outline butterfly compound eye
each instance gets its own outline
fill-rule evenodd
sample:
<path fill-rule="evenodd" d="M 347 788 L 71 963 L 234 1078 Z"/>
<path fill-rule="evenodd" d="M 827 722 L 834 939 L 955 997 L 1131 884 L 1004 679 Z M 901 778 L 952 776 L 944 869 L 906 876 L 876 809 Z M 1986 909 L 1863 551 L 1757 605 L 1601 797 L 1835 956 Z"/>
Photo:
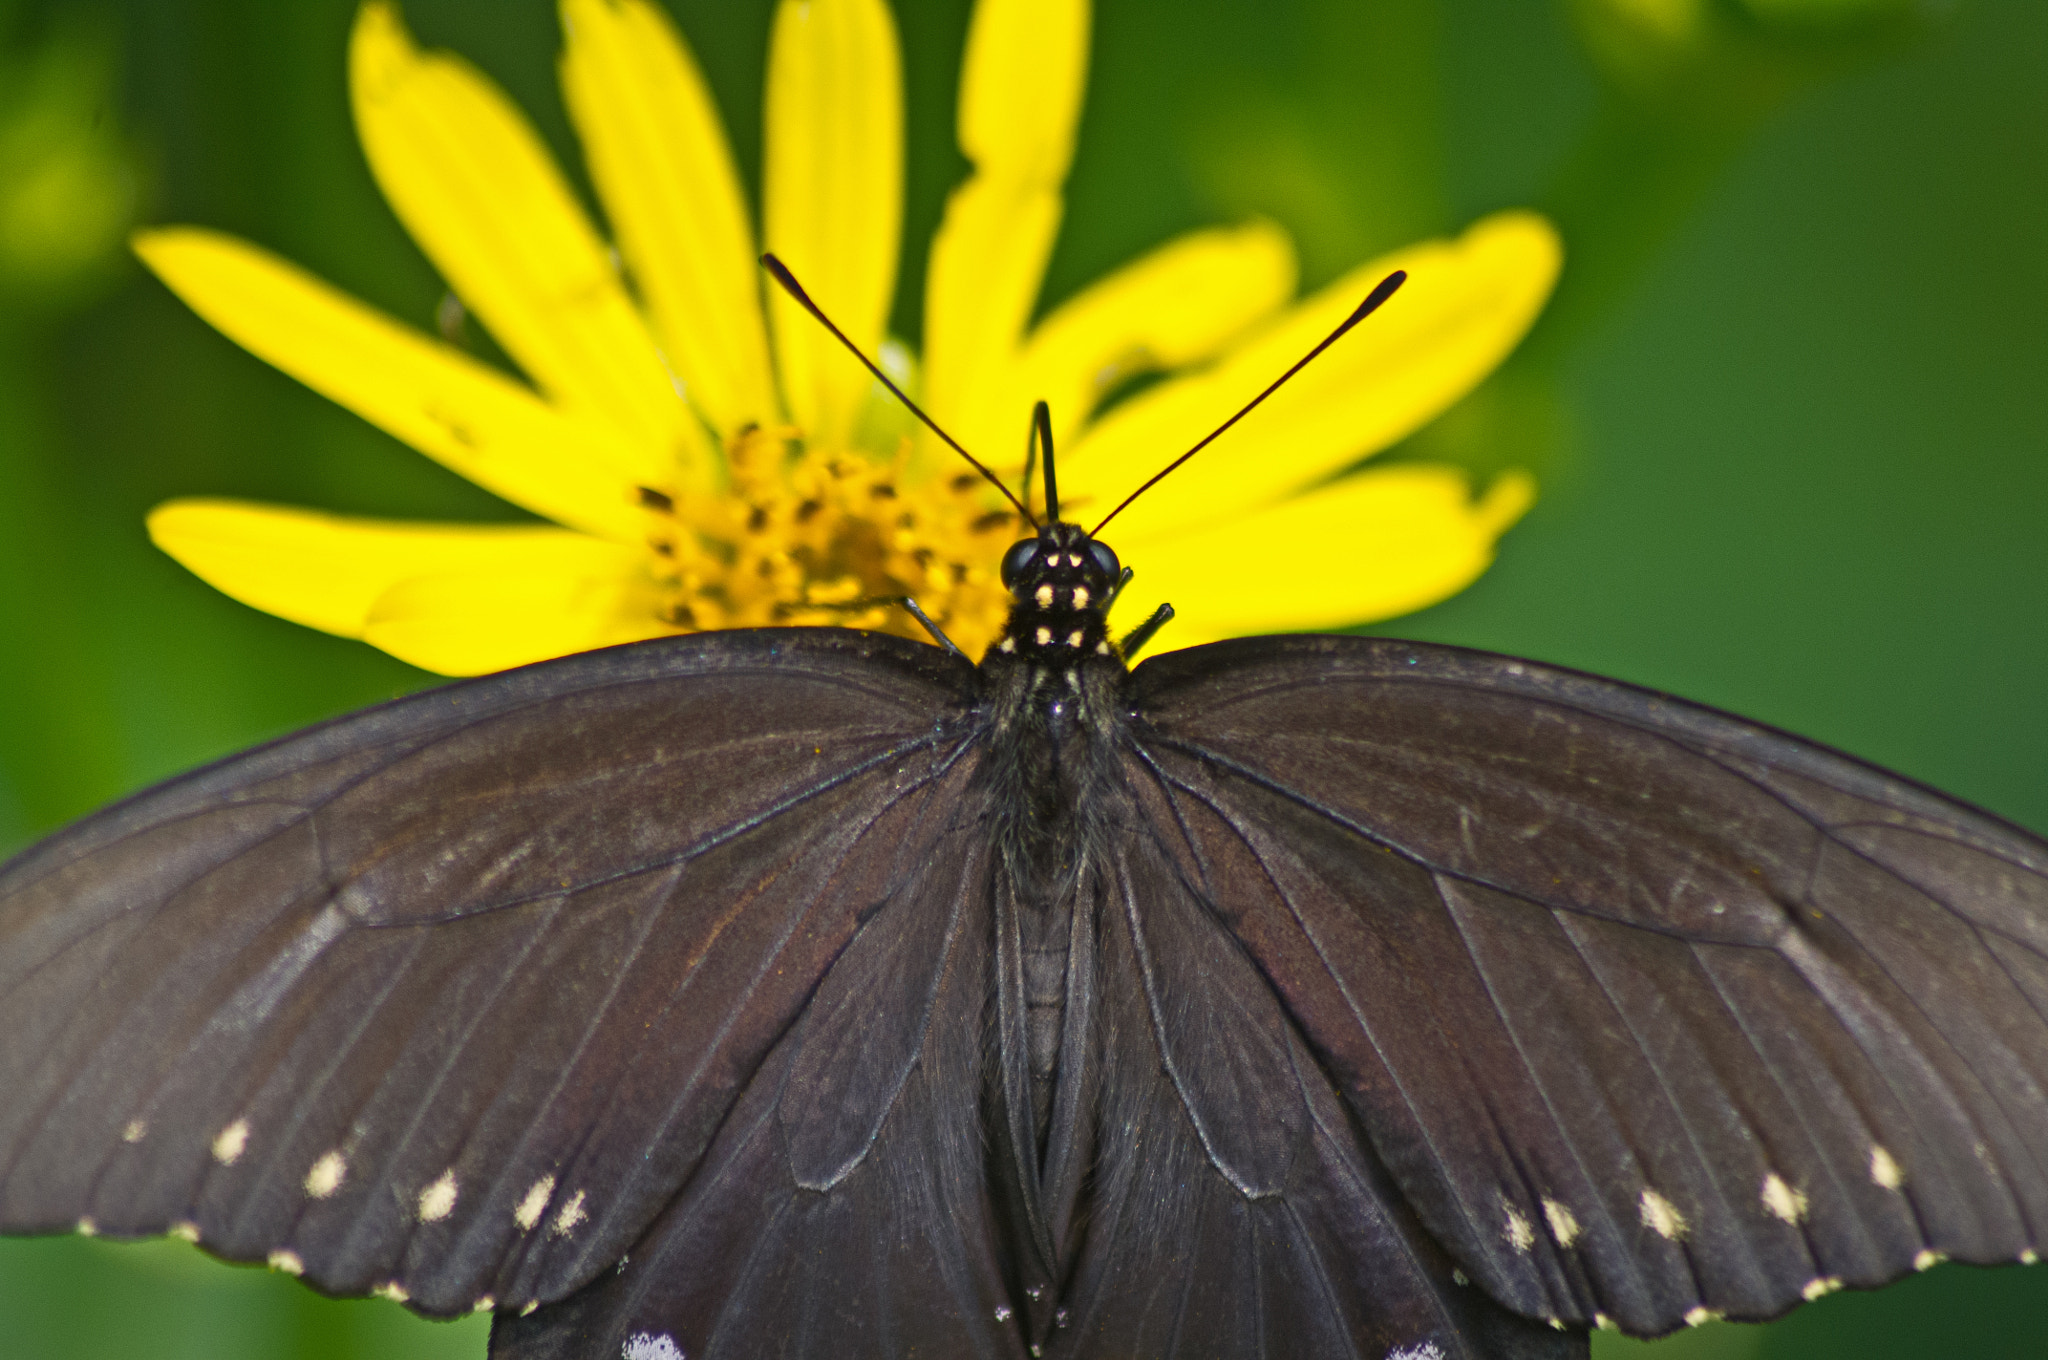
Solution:
<path fill-rule="evenodd" d="M 1094 564 L 1106 579 L 1113 581 L 1120 575 L 1120 563 L 1115 553 L 1107 545 L 1091 539 L 1088 544 L 1088 549 Z"/>
<path fill-rule="evenodd" d="M 1004 553 L 999 570 L 1000 578 L 1005 588 L 1014 588 L 1018 578 L 1034 557 L 1040 541 L 1034 537 L 1017 541 Z"/>

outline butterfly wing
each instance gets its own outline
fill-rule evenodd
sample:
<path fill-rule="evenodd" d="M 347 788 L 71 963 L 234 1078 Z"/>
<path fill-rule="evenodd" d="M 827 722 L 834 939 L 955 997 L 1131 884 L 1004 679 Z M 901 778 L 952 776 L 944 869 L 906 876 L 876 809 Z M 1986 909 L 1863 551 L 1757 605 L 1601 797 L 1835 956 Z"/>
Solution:
<path fill-rule="evenodd" d="M 1206 828 L 1186 824 L 1174 789 L 1151 781 L 1141 765 L 1134 769 L 1127 823 L 1103 863 L 1091 994 L 1097 1098 L 1085 1220 L 1049 1357 L 1231 1360 L 1297 1355 L 1352 1360 L 1584 1360 L 1587 1337 L 1513 1315 L 1456 1278 L 1454 1264 L 1418 1222 L 1277 991 L 1226 927 L 1202 854 Z"/>
<path fill-rule="evenodd" d="M 1135 674 L 1140 754 L 1171 813 L 1202 900 L 1270 987 L 1423 1225 L 1490 1294 L 1520 1313 L 1655 1334 L 1711 1315 L 1762 1319 L 1840 1285 L 1875 1285 L 1948 1256 L 1980 1262 L 2032 1258 L 2048 1203 L 2048 845 L 1991 817 L 1809 743 L 1641 689 L 1483 654 L 1370 639 L 1302 638 L 1200 648 L 1151 660 Z M 1196 1117 L 1228 1130 L 1258 1114 L 1230 1090 L 1194 1086 Z M 1361 1193 L 1353 1198 L 1361 1222 L 1387 1212 Z"/>
<path fill-rule="evenodd" d="M 959 711 L 972 676 L 933 648 L 833 630 L 707 635 L 591 654 L 410 698 L 310 731 L 143 794 L 34 849 L 0 874 L 0 1219 L 6 1231 L 182 1232 L 232 1260 L 269 1260 L 335 1293 L 382 1291 L 434 1313 L 552 1301 L 617 1266 L 688 1183 L 735 1251 L 786 1239 L 789 1217 L 744 1217 L 798 1185 L 813 1217 L 838 1215 L 898 1104 L 935 1129 L 940 1154 L 978 1168 L 971 1079 L 954 1111 L 909 1079 L 966 937 L 959 885 L 982 871 L 972 818 L 961 810 L 971 748 Z M 946 1316 L 984 1309 L 960 1301 L 995 1271 L 968 1170 L 953 1173 L 952 1276 L 923 1299 Z M 808 1258 L 814 1276 L 869 1264 L 855 1237 Z"/>

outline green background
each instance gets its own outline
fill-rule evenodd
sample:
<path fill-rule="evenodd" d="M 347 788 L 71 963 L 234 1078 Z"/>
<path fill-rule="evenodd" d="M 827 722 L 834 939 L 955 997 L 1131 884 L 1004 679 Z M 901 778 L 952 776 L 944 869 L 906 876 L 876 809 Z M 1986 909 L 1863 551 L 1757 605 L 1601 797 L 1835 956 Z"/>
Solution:
<path fill-rule="evenodd" d="M 1384 631 L 1523 653 L 1676 691 L 1815 736 L 2048 830 L 2048 122 L 2048 7 L 2035 0 L 1971 0 L 1954 8 L 1837 0 L 1589 0 L 1570 9 L 1517 0 L 1104 0 L 1066 227 L 1048 283 L 1048 302 L 1180 229 L 1263 212 L 1294 230 L 1312 283 L 1371 252 L 1515 204 L 1548 208 L 1565 229 L 1570 263 L 1554 312 L 1503 378 L 1394 456 L 1456 456 L 1481 471 L 1517 461 L 1538 468 L 1544 497 L 1472 591 Z M 258 615 L 215 594 L 148 547 L 141 515 L 172 494 L 229 493 L 391 516 L 509 518 L 514 513 L 240 352 L 197 320 L 112 245 L 124 221 L 204 223 L 243 234 L 428 328 L 443 289 L 377 196 L 351 136 L 343 74 L 348 0 L 143 0 L 93 7 L 0 0 L 0 848 L 11 848 L 113 796 L 268 736 L 430 681 L 380 653 Z M 331 1303 L 265 1271 L 222 1267 L 177 1243 L 0 1241 L 0 1357 L 480 1356 L 482 1323 L 428 1325 L 383 1302 Z M 2048 1273 L 1947 1266 L 1882 1293 L 1831 1298 L 1769 1328 L 1714 1326 L 1658 1344 L 1660 1357 L 2037 1356 L 2048 1352 Z M 965 4 L 900 3 L 910 104 L 909 207 L 898 331 L 914 339 L 924 244 L 962 164 L 949 136 Z M 424 42 L 459 49 L 513 91 L 569 166 L 578 165 L 552 76 L 558 37 L 550 8 L 528 0 L 412 0 L 406 16 Z M 678 14 L 720 97 L 747 174 L 757 171 L 766 3 L 701 0 Z M 1654 19 L 1697 9 L 1705 37 L 1656 40 Z M 1183 475 L 1230 477 L 1223 453 Z M 1608 1360 L 1640 1348 L 1602 1336 Z"/>

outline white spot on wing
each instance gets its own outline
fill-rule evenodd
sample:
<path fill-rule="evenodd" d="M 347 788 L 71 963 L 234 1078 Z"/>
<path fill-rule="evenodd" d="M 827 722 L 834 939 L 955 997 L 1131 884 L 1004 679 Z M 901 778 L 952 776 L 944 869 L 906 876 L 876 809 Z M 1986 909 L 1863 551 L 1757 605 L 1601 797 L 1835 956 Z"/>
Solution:
<path fill-rule="evenodd" d="M 438 1222 L 448 1217 L 457 1202 L 458 1186 L 453 1168 L 447 1170 L 419 1193 L 416 1206 L 418 1219 L 423 1223 Z"/>
<path fill-rule="evenodd" d="M 999 1323 L 1005 1323 L 1010 1320 L 1014 1312 L 1008 1304 L 998 1304 L 994 1310 L 994 1318 Z"/>
<path fill-rule="evenodd" d="M 1089 605 L 1090 593 L 1085 586 L 1075 586 L 1072 595 L 1073 606 L 1077 609 L 1084 609 Z"/>
<path fill-rule="evenodd" d="M 2035 1264 L 2039 1258 L 2035 1249 L 2028 1248 L 2021 1251 L 2017 1259 L 2021 1264 Z"/>
<path fill-rule="evenodd" d="M 1035 592 L 1035 601 L 1040 608 L 1050 608 L 1054 601 L 1055 590 L 1050 584 L 1041 584 Z"/>
<path fill-rule="evenodd" d="M 478 1298 L 472 1305 L 472 1313 L 485 1313 L 494 1311 L 496 1305 L 494 1297 L 490 1295 L 485 1295 Z"/>
<path fill-rule="evenodd" d="M 125 1125 L 121 1136 L 124 1142 L 131 1144 L 139 1143 L 146 1137 L 148 1128 L 146 1121 L 139 1119 L 132 1119 Z"/>
<path fill-rule="evenodd" d="M 540 1222 L 555 1187 L 555 1176 L 549 1175 L 541 1178 L 530 1187 L 514 1211 L 515 1220 L 522 1230 L 531 1230 Z"/>
<path fill-rule="evenodd" d="M 1880 1145 L 1873 1145 L 1870 1153 L 1869 1173 L 1873 1183 L 1890 1190 L 1897 1190 L 1904 1182 L 1903 1170 L 1887 1149 Z"/>
<path fill-rule="evenodd" d="M 565 1237 L 588 1218 L 585 1208 L 585 1191 L 579 1190 L 562 1206 L 549 1228 L 550 1236 Z"/>
<path fill-rule="evenodd" d="M 1546 1219 L 1552 1235 L 1560 1246 L 1570 1248 L 1581 1233 L 1581 1227 L 1568 1207 L 1555 1199 L 1544 1198 L 1542 1204 Z"/>
<path fill-rule="evenodd" d="M 400 1303 L 406 1302 L 410 1297 L 409 1292 L 402 1284 L 395 1280 L 378 1285 L 371 1290 L 372 1295 Z"/>
<path fill-rule="evenodd" d="M 75 1227 L 78 1234 L 87 1237 L 98 1236 L 98 1227 L 95 1220 L 90 1217 L 81 1217 L 76 1222 Z"/>
<path fill-rule="evenodd" d="M 302 1275 L 304 1271 L 303 1261 L 296 1253 L 286 1249 L 279 1249 L 268 1254 L 267 1263 L 273 1269 L 294 1276 Z"/>
<path fill-rule="evenodd" d="M 1931 1249 L 1924 1249 L 1916 1254 L 1913 1264 L 1916 1271 L 1926 1271 L 1948 1259 L 1945 1254 Z"/>
<path fill-rule="evenodd" d="M 339 1150 L 330 1150 L 316 1159 L 304 1178 L 303 1187 L 308 1196 L 315 1199 L 323 1199 L 332 1195 L 342 1184 L 346 1174 L 347 1166 L 346 1159 Z"/>
<path fill-rule="evenodd" d="M 222 1129 L 212 1141 L 211 1150 L 214 1159 L 223 1166 L 232 1166 L 246 1149 L 250 1133 L 250 1126 L 246 1117 L 234 1121 Z"/>
<path fill-rule="evenodd" d="M 200 1231 L 196 1223 L 189 1221 L 181 1221 L 172 1225 L 167 1235 L 196 1245 L 200 1240 Z"/>
<path fill-rule="evenodd" d="M 1761 1204 L 1769 1213 L 1789 1224 L 1799 1223 L 1806 1216 L 1808 1205 L 1806 1194 L 1789 1184 L 1773 1171 L 1764 1178 L 1760 1193 Z"/>
<path fill-rule="evenodd" d="M 1810 1302 L 1842 1288 L 1842 1281 L 1835 1277 L 1821 1277 L 1810 1280 L 1802 1289 L 1802 1297 Z"/>
<path fill-rule="evenodd" d="M 1595 1327 L 1602 1330 L 1616 1330 L 1615 1322 L 1605 1313 L 1595 1312 L 1593 1320 Z"/>
<path fill-rule="evenodd" d="M 1051 630 L 1046 627 L 1038 627 L 1035 632 L 1035 638 L 1038 645 L 1043 646 L 1049 645 L 1052 637 Z"/>
<path fill-rule="evenodd" d="M 1503 1237 L 1517 1251 L 1528 1252 L 1534 1244 L 1534 1233 L 1529 1219 L 1515 1205 L 1503 1203 L 1504 1222 Z"/>
<path fill-rule="evenodd" d="M 1642 1222 L 1667 1240 L 1680 1240 L 1686 1235 L 1688 1225 L 1683 1215 L 1673 1203 L 1653 1189 L 1645 1188 L 1640 1199 L 1640 1213 Z"/>
<path fill-rule="evenodd" d="M 523 1305 L 519 1311 L 519 1316 L 523 1317 L 531 1315 L 539 1306 L 538 1301 L 534 1300 Z"/>
<path fill-rule="evenodd" d="M 1719 1320 L 1725 1315 L 1720 1311 L 1700 1305 L 1688 1310 L 1684 1317 L 1685 1324 L 1692 1327 L 1700 1326 L 1709 1322 Z"/>
<path fill-rule="evenodd" d="M 669 1335 L 637 1332 L 627 1338 L 620 1349 L 621 1360 L 684 1360 L 684 1354 Z"/>
<path fill-rule="evenodd" d="M 1385 1360 L 1445 1360 L 1445 1353 L 1434 1341 L 1424 1341 L 1415 1345 L 1395 1347 L 1387 1352 Z"/>

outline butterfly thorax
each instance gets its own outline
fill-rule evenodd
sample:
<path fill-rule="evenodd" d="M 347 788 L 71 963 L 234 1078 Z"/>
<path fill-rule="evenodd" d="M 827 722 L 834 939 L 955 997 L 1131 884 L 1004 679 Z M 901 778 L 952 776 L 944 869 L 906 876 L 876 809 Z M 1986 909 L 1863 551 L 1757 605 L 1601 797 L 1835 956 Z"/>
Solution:
<path fill-rule="evenodd" d="M 1016 905 L 1033 1119 L 1041 1144 L 1046 1134 L 1065 1010 L 1070 942 L 1076 906 L 1088 892 L 1086 866 L 1100 862 L 1112 826 L 1127 668 L 1109 637 L 1105 613 L 1120 571 L 1114 554 L 1074 525 L 1054 523 L 1010 549 L 1002 568 L 1014 602 L 1002 636 L 985 654 L 980 668 L 992 717 L 987 765 L 1002 893 Z"/>

